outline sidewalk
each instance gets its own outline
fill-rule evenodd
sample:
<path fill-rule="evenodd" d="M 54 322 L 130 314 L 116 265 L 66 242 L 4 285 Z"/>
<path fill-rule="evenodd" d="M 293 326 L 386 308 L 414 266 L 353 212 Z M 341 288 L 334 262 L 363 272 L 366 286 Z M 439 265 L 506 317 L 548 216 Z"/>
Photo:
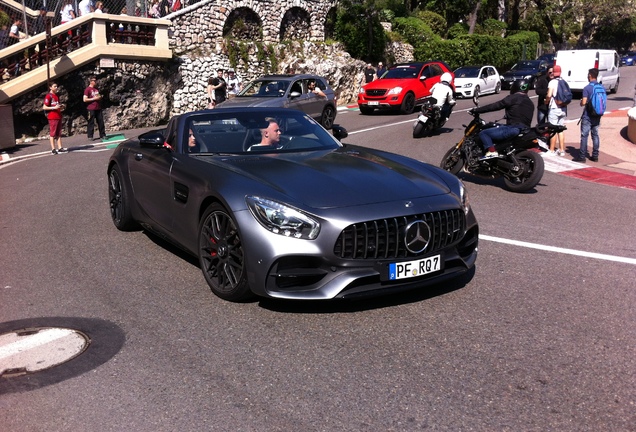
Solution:
<path fill-rule="evenodd" d="M 599 162 L 593 162 L 588 159 L 586 163 L 578 163 L 571 160 L 579 156 L 580 128 L 577 118 L 573 120 L 571 114 L 566 121 L 565 142 L 567 156 L 563 157 L 556 156 L 544 157 L 546 170 L 589 181 L 636 190 L 636 144 L 630 142 L 627 138 L 627 127 L 628 121 L 627 114 L 628 108 L 606 112 L 601 121 L 601 125 L 599 129 L 600 141 Z M 588 141 L 588 151 L 591 152 L 592 142 L 589 136 Z M 577 109 L 572 109 L 571 113 L 579 113 Z"/>
<path fill-rule="evenodd" d="M 625 173 L 636 177 L 636 144 L 630 142 L 627 138 L 627 126 L 628 122 L 627 115 L 628 108 L 609 112 L 604 115 L 601 120 L 601 125 L 599 129 L 600 141 L 600 154 L 598 163 L 594 163 L 588 160 L 588 164 L 595 166 L 599 165 L 604 168 L 613 171 Z M 578 151 L 580 139 L 580 126 L 577 119 L 566 124 L 568 128 L 565 133 L 565 139 L 568 152 L 574 157 L 578 156 Z M 588 139 L 588 151 L 591 152 L 592 142 L 590 136 Z M 568 151 L 571 147 L 572 152 Z"/>
<path fill-rule="evenodd" d="M 159 129 L 162 127 L 151 127 L 112 132 L 108 133 L 106 139 L 93 141 L 89 140 L 85 134 L 62 137 L 62 145 L 70 151 L 89 150 L 89 149 L 115 147 L 118 143 L 130 138 L 136 137 L 141 134 L 151 130 Z M 15 147 L 8 149 L 0 150 L 0 166 L 35 157 L 52 156 L 49 139 L 46 139 L 28 139 L 23 142 L 19 139 L 18 143 Z M 58 156 L 63 158 L 63 154 Z"/>

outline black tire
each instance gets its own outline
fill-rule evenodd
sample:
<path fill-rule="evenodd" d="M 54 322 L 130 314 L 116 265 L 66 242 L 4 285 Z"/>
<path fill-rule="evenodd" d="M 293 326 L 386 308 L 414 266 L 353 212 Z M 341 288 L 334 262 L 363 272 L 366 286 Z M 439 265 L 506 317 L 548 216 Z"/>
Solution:
<path fill-rule="evenodd" d="M 501 84 L 500 82 L 498 83 L 497 84 L 495 88 L 495 94 L 500 94 L 501 90 Z"/>
<path fill-rule="evenodd" d="M 249 298 L 253 296 L 247 282 L 244 255 L 240 234 L 232 216 L 219 204 L 212 204 L 204 213 L 199 226 L 199 238 L 198 251 L 200 266 L 206 281 L 214 294 L 223 299 L 238 302 Z"/>
<path fill-rule="evenodd" d="M 360 113 L 363 115 L 369 115 L 373 113 L 374 109 L 369 107 L 360 105 L 359 108 Z"/>
<path fill-rule="evenodd" d="M 444 156 L 440 165 L 441 168 L 455 175 L 457 175 L 461 170 L 464 164 L 464 160 L 461 153 L 461 150 L 453 146 Z"/>
<path fill-rule="evenodd" d="M 540 154 L 532 151 L 523 151 L 515 155 L 517 159 L 522 165 L 522 169 L 523 171 L 520 176 L 504 176 L 504 182 L 507 189 L 513 192 L 525 192 L 531 190 L 540 182 L 544 172 L 544 162 Z"/>
<path fill-rule="evenodd" d="M 415 105 L 415 98 L 414 94 L 409 92 L 405 95 L 401 105 L 400 108 L 400 113 L 403 114 L 410 114 L 414 111 Z"/>
<path fill-rule="evenodd" d="M 418 121 L 418 123 L 414 126 L 413 133 L 413 138 L 418 138 L 424 136 L 427 132 L 429 128 L 424 124 Z"/>
<path fill-rule="evenodd" d="M 335 121 L 336 115 L 336 111 L 334 107 L 328 104 L 323 110 L 321 115 L 320 122 L 323 127 L 328 130 L 332 128 Z"/>
<path fill-rule="evenodd" d="M 614 94 L 617 93 L 619 85 L 619 79 L 617 79 L 616 84 L 614 87 L 615 88 L 610 89 L 610 93 Z"/>
<path fill-rule="evenodd" d="M 109 189 L 109 201 L 111 217 L 116 228 L 122 231 L 129 231 L 137 228 L 137 223 L 133 220 L 130 204 L 130 199 L 128 189 L 123 182 L 123 177 L 120 169 L 117 165 L 113 165 L 108 173 Z"/>

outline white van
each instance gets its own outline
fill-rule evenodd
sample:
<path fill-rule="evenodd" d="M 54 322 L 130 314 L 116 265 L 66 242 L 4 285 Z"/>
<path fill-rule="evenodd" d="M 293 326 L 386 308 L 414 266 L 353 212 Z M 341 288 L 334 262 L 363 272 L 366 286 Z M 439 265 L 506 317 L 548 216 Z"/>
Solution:
<path fill-rule="evenodd" d="M 563 50 L 557 51 L 555 59 L 555 64 L 561 66 L 562 71 L 561 77 L 567 81 L 573 93 L 574 92 L 581 92 L 588 83 L 587 75 L 590 68 L 599 68 L 599 73 L 598 82 L 602 84 L 608 93 L 616 93 L 620 79 L 619 64 L 620 66 L 620 58 L 617 52 L 613 50 L 591 49 L 584 49 L 582 50 Z"/>

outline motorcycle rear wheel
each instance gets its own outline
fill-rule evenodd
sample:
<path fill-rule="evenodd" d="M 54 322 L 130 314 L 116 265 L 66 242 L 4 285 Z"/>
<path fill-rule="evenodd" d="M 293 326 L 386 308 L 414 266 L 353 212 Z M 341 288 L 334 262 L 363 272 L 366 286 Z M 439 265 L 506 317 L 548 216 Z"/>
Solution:
<path fill-rule="evenodd" d="M 453 147 L 445 154 L 440 165 L 441 168 L 455 175 L 459 173 L 464 165 L 464 160 L 462 156 L 460 148 Z"/>
<path fill-rule="evenodd" d="M 544 162 L 539 153 L 528 151 L 523 151 L 515 155 L 515 156 L 522 166 L 523 172 L 520 176 L 504 176 L 504 182 L 507 189 L 513 192 L 525 192 L 534 188 L 540 181 L 544 172 Z"/>

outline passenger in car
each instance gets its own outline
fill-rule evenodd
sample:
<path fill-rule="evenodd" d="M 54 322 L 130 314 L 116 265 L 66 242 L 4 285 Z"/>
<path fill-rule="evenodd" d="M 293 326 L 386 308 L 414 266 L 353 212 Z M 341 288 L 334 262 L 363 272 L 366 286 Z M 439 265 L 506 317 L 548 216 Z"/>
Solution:
<path fill-rule="evenodd" d="M 326 98 L 326 94 L 319 88 L 317 88 L 316 84 L 316 80 L 312 79 L 313 80 L 309 80 L 307 87 L 307 92 L 311 94 L 312 93 L 318 95 L 318 96 Z"/>

